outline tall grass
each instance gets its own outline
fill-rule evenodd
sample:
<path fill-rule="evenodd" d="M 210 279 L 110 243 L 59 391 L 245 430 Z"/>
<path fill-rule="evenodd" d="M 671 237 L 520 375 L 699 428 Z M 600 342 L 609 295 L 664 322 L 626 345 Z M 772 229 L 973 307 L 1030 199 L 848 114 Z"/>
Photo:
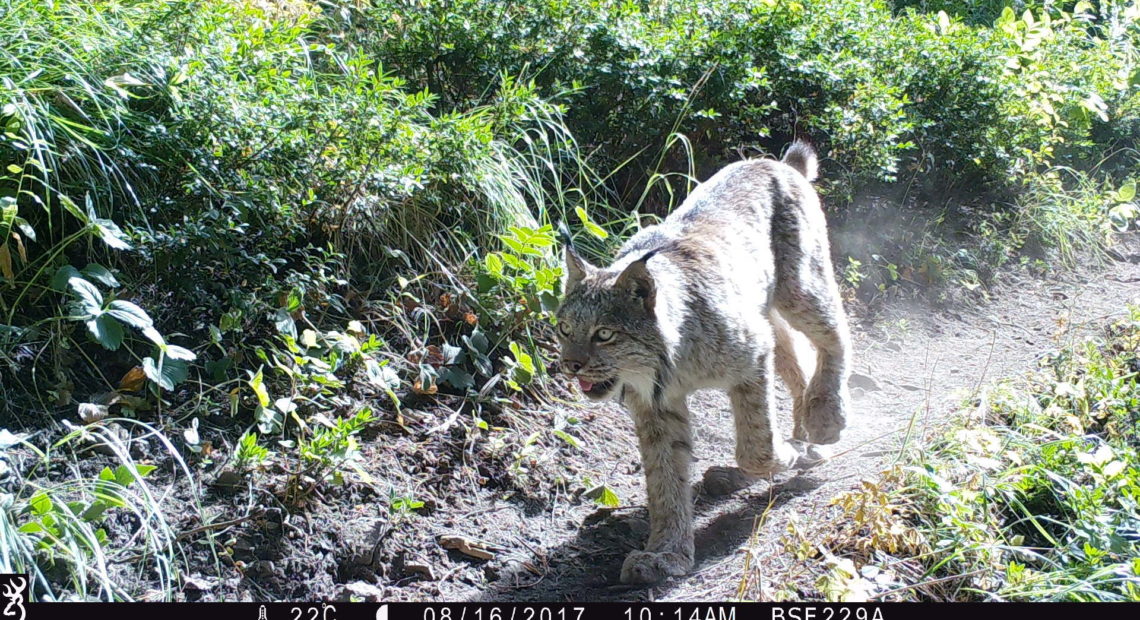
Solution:
<path fill-rule="evenodd" d="M 0 454 L 12 467 L 14 478 L 6 481 L 6 491 L 0 497 L 0 571 L 30 573 L 34 578 L 33 596 L 40 600 L 78 599 L 133 600 L 138 594 L 136 583 L 155 583 L 158 598 L 171 600 L 183 557 L 175 526 L 168 519 L 174 511 L 169 495 L 179 484 L 188 484 L 188 491 L 196 496 L 196 487 L 184 460 L 160 431 L 146 424 L 130 419 L 109 419 L 67 432 L 42 451 L 29 438 L 9 434 Z M 170 457 L 173 476 L 160 485 L 146 479 L 154 467 L 144 465 L 132 456 L 129 441 L 153 441 Z M 131 531 L 108 531 L 108 518 L 113 516 L 118 527 L 129 522 Z M 120 427 L 134 429 L 138 435 L 127 441 L 119 434 Z M 108 453 L 108 458 L 91 458 L 93 445 Z M 106 464 L 97 475 L 91 475 L 92 460 Z M 48 475 L 50 469 L 66 468 L 64 475 Z"/>

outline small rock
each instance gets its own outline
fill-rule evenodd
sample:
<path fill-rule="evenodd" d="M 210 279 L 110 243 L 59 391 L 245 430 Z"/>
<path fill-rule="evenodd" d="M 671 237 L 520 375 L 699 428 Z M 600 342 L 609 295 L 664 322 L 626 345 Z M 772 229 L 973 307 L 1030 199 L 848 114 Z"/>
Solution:
<path fill-rule="evenodd" d="M 275 565 L 273 561 L 269 560 L 257 560 L 250 565 L 248 572 L 257 577 L 264 578 L 272 576 L 275 572 Z"/>
<path fill-rule="evenodd" d="M 421 575 L 424 578 L 429 581 L 435 581 L 436 577 L 432 565 L 423 560 L 413 560 L 405 563 L 404 567 L 407 572 Z"/>
<path fill-rule="evenodd" d="M 213 485 L 220 490 L 227 491 L 235 491 L 242 480 L 242 476 L 232 469 L 226 469 L 220 473 L 214 481 Z"/>
<path fill-rule="evenodd" d="M 384 598 L 384 590 L 378 586 L 361 581 L 346 583 L 338 589 L 335 599 L 340 602 L 381 602 Z"/>
<path fill-rule="evenodd" d="M 852 373 L 848 381 L 849 386 L 854 387 L 861 388 L 866 391 L 878 391 L 882 389 L 876 380 L 870 376 L 857 373 Z"/>
<path fill-rule="evenodd" d="M 184 578 L 184 590 L 191 591 L 197 591 L 206 592 L 212 590 L 217 584 L 217 580 L 200 576 L 191 576 Z"/>

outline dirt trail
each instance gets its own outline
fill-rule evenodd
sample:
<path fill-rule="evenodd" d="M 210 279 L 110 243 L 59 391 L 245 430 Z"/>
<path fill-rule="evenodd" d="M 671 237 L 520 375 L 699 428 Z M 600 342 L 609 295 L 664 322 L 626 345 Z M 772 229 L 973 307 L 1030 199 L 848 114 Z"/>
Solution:
<path fill-rule="evenodd" d="M 606 430 L 589 444 L 611 463 L 607 483 L 617 490 L 627 508 L 599 511 L 588 502 L 557 505 L 550 511 L 521 519 L 501 518 L 482 532 L 524 553 L 480 589 L 441 583 L 441 597 L 486 600 L 723 600 L 735 596 L 743 574 L 743 554 L 758 518 L 768 508 L 758 538 L 759 576 L 767 589 L 794 581 L 800 570 L 778 542 L 794 515 L 802 529 L 825 528 L 834 515 L 827 502 L 891 459 L 910 425 L 917 434 L 935 430 L 960 402 L 997 378 L 1015 376 L 1033 367 L 1036 357 L 1087 334 L 1123 311 L 1126 302 L 1140 302 L 1140 240 L 1132 238 L 1123 246 L 1123 260 L 1056 279 L 1022 279 L 1004 284 L 990 302 L 970 309 L 935 311 L 927 307 L 894 308 L 872 321 L 854 316 L 855 372 L 851 384 L 856 412 L 833 459 L 807 472 L 783 475 L 719 498 L 697 494 L 697 568 L 688 577 L 650 588 L 616 586 L 623 555 L 644 542 L 647 531 L 644 491 L 628 416 L 616 404 L 594 408 L 593 428 Z M 697 441 L 694 483 L 709 466 L 730 464 L 733 441 L 731 413 L 723 393 L 702 391 L 690 399 Z M 782 430 L 790 433 L 790 402 L 781 393 Z"/>

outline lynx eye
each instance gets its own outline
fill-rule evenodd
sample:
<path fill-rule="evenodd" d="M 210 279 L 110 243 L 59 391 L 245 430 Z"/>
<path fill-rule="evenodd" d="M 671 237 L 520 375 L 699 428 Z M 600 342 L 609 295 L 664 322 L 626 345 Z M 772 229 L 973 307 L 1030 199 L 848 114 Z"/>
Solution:
<path fill-rule="evenodd" d="M 612 330 L 605 328 L 601 328 L 596 331 L 594 335 L 594 339 L 599 342 L 606 342 L 612 340 L 614 333 Z"/>
<path fill-rule="evenodd" d="M 571 334 L 571 330 L 568 324 L 564 323 L 559 323 L 558 329 L 561 335 L 568 338 Z"/>

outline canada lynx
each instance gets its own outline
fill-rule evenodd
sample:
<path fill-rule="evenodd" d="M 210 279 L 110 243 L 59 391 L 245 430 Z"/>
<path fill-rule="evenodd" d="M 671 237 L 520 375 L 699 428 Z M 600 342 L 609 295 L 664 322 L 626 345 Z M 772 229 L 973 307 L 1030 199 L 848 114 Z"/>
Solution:
<path fill-rule="evenodd" d="M 832 271 L 824 214 L 811 182 L 816 176 L 816 156 L 811 146 L 797 140 L 782 160 L 752 160 L 733 163 L 699 186 L 663 223 L 641 230 L 625 243 L 613 264 L 605 269 L 590 265 L 567 244 L 565 252 L 565 296 L 557 315 L 562 371 L 576 378 L 584 395 L 596 401 L 615 396 L 632 412 L 647 482 L 650 533 L 645 551 L 632 551 L 622 566 L 621 581 L 644 584 L 687 572 L 693 565 L 694 550 L 689 475 L 692 445 L 687 396 L 695 390 L 713 387 L 728 390 L 736 432 L 735 460 L 742 471 L 758 477 L 793 467 L 800 453 L 774 430 L 773 366 L 793 394 L 794 439 L 817 444 L 837 443 L 846 424 L 849 339 L 847 324 Z M 804 334 L 815 347 L 817 359 L 809 380 L 796 356 L 792 328 Z"/>

